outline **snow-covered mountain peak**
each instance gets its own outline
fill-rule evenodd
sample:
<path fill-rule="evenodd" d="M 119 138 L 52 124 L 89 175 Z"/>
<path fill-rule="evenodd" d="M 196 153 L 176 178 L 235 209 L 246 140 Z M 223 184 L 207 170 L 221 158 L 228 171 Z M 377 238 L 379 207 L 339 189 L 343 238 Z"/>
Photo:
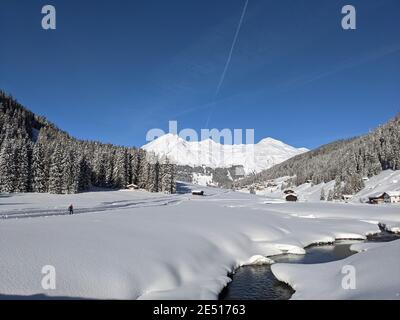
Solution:
<path fill-rule="evenodd" d="M 198 142 L 194 141 L 189 142 L 174 134 L 168 133 L 149 143 L 142 147 L 145 151 L 153 152 L 159 156 L 166 156 L 173 162 L 179 165 L 187 165 L 192 167 L 205 166 L 213 168 L 224 168 L 234 166 L 244 166 L 245 173 L 258 172 L 267 169 L 274 165 L 284 161 L 298 154 L 308 151 L 307 149 L 303 148 L 298 149 L 273 138 L 266 138 L 254 145 L 233 145 L 221 144 L 210 139 L 203 140 Z"/>
<path fill-rule="evenodd" d="M 275 145 L 280 145 L 289 146 L 287 145 L 281 141 L 270 137 L 266 137 L 268 138 L 265 138 L 259 141 L 258 144 L 262 144 Z"/>

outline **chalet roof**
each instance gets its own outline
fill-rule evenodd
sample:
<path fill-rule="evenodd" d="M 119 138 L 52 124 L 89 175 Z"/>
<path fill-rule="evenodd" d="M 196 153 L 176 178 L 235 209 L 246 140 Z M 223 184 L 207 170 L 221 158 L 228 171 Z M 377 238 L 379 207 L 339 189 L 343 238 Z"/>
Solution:
<path fill-rule="evenodd" d="M 399 197 L 400 195 L 400 191 L 388 191 L 383 194 L 385 194 L 389 196 L 390 197 Z"/>
<path fill-rule="evenodd" d="M 285 198 L 289 197 L 290 196 L 298 197 L 299 196 L 295 193 L 290 193 L 286 195 L 285 194 Z"/>
<path fill-rule="evenodd" d="M 382 198 L 383 198 L 384 194 L 385 193 L 373 193 L 375 194 L 371 194 L 369 197 L 369 199 Z"/>
<path fill-rule="evenodd" d="M 286 194 L 293 194 L 296 192 L 292 189 L 285 189 L 283 192 Z"/>

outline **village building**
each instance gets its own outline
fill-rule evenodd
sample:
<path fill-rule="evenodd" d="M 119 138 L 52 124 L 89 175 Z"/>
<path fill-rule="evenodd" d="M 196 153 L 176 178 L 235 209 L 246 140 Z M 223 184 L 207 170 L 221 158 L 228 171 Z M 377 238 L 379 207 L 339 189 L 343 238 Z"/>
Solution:
<path fill-rule="evenodd" d="M 203 196 L 204 196 L 204 191 L 200 190 L 193 190 L 192 193 L 192 195 Z"/>
<path fill-rule="evenodd" d="M 400 191 L 388 191 L 383 194 L 385 204 L 386 203 L 400 203 Z"/>
<path fill-rule="evenodd" d="M 372 204 L 383 204 L 384 202 L 384 195 L 381 193 L 377 194 L 374 195 L 370 196 L 369 197 L 369 203 Z"/>
<path fill-rule="evenodd" d="M 126 186 L 126 189 L 131 190 L 137 190 L 140 188 L 136 185 L 134 184 L 130 184 Z"/>
<path fill-rule="evenodd" d="M 294 193 L 289 193 L 291 194 L 287 194 L 285 197 L 285 200 L 289 202 L 297 202 L 298 200 L 298 196 Z"/>
<path fill-rule="evenodd" d="M 284 194 L 288 195 L 289 194 L 295 194 L 295 191 L 291 189 L 286 189 L 285 191 L 284 189 Z"/>

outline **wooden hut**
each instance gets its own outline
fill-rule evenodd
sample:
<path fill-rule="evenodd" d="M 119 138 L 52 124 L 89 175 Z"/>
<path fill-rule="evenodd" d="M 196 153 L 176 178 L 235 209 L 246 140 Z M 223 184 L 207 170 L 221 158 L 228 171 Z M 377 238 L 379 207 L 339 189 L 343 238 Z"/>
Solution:
<path fill-rule="evenodd" d="M 285 191 L 284 189 L 284 194 L 288 195 L 289 194 L 295 194 L 295 191 L 291 189 L 286 189 Z"/>
<path fill-rule="evenodd" d="M 204 191 L 202 190 L 193 190 L 192 193 L 192 195 L 203 196 L 204 196 Z"/>
<path fill-rule="evenodd" d="M 372 204 L 380 204 L 384 203 L 384 194 L 375 194 L 377 195 L 373 195 L 369 197 L 369 203 Z"/>
<path fill-rule="evenodd" d="M 287 194 L 285 197 L 285 200 L 289 202 L 297 202 L 298 200 L 298 196 L 294 193 L 289 193 L 291 194 Z"/>
<path fill-rule="evenodd" d="M 386 203 L 400 203 L 400 191 L 388 191 L 383 194 L 385 204 Z"/>

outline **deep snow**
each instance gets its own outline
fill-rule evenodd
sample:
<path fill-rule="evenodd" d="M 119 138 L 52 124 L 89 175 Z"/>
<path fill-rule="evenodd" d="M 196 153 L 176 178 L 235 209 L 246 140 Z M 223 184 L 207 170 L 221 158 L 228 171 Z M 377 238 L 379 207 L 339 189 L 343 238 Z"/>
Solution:
<path fill-rule="evenodd" d="M 219 293 L 230 280 L 227 274 L 241 265 L 272 261 L 261 258 L 289 252 L 302 255 L 306 246 L 319 242 L 331 242 L 339 238 L 364 238 L 367 234 L 380 231 L 376 223 L 381 222 L 394 227 L 400 226 L 400 214 L 397 206 L 386 206 L 378 207 L 360 204 L 294 203 L 266 204 L 263 197 L 211 188 L 201 188 L 207 192 L 205 197 L 197 197 L 190 194 L 165 195 L 134 191 L 94 192 L 67 196 L 24 194 L 0 197 L 0 215 L 9 217 L 0 221 L 0 295 L 9 296 L 43 295 L 61 297 L 128 299 L 217 299 Z M 367 284 L 360 287 L 364 295 L 376 285 L 381 292 L 388 292 L 377 297 L 386 297 L 392 294 L 393 285 L 400 287 L 400 277 L 381 283 L 378 276 L 360 278 Z M 398 266 L 398 247 L 392 245 L 385 249 L 384 255 L 378 250 L 370 252 L 384 262 L 387 273 Z M 45 290 L 41 288 L 42 267 L 46 265 L 53 265 L 56 269 L 57 290 Z M 29 216 L 32 211 L 39 215 L 40 211 L 55 210 L 61 215 L 70 203 L 75 204 L 76 215 L 40 216 L 22 219 L 17 217 Z M 327 273 L 336 272 L 335 268 L 327 268 Z M 295 297 L 303 297 L 300 289 Z M 190 192 L 191 186 L 186 186 L 186 190 Z M 336 291 L 338 297 L 342 297 L 341 293 Z M 355 263 L 362 264 L 358 258 Z"/>

